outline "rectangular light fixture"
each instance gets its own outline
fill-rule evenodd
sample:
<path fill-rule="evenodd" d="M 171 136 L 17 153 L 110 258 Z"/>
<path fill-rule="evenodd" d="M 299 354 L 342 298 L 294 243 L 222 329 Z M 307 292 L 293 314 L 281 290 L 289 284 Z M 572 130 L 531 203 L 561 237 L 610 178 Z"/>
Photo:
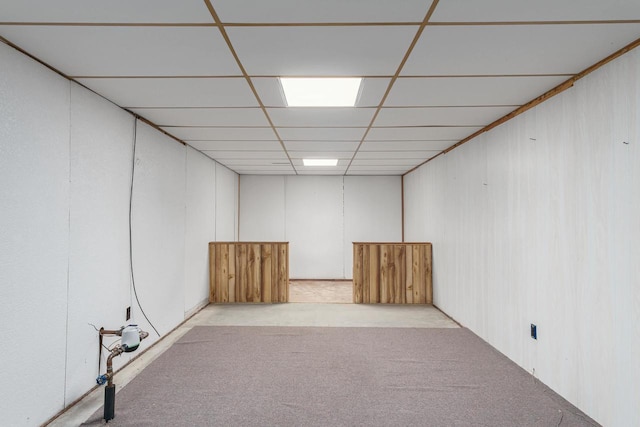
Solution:
<path fill-rule="evenodd" d="M 338 160 L 336 159 L 303 159 L 303 162 L 304 166 L 337 166 Z"/>
<path fill-rule="evenodd" d="M 280 81 L 285 98 L 285 103 L 290 107 L 354 107 L 356 103 L 360 89 L 362 78 L 357 77 L 341 78 L 290 78 L 280 77 Z"/>

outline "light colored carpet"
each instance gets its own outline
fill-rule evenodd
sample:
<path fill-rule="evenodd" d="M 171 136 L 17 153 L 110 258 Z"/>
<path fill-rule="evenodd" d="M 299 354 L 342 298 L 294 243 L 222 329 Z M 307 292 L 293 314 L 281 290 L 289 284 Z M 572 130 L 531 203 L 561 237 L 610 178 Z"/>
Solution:
<path fill-rule="evenodd" d="M 585 426 L 598 425 L 577 409 L 465 328 L 390 328 L 236 327 L 196 326 L 129 383 L 116 397 L 116 417 L 110 424 L 116 426 L 466 426 Z M 89 419 L 86 425 L 101 425 L 102 409 Z"/>

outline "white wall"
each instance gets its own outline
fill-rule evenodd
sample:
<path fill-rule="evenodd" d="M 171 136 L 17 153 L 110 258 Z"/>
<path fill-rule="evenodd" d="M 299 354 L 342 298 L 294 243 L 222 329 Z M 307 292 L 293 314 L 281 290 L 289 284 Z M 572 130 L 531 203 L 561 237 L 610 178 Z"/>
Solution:
<path fill-rule="evenodd" d="M 98 373 L 98 334 L 88 323 L 113 329 L 125 324 L 125 307 L 132 306 L 133 320 L 152 333 L 141 347 L 146 348 L 158 339 L 145 322 L 132 295 L 129 266 L 129 196 L 134 135 L 134 118 L 111 103 L 61 77 L 0 42 L 0 225 L 0 319 L 7 344 L 0 355 L 3 377 L 0 387 L 2 425 L 23 426 L 40 425 L 93 387 Z M 145 312 L 163 335 L 207 301 L 207 241 L 214 240 L 216 229 L 235 235 L 237 175 L 209 159 L 139 122 L 137 128 L 135 184 L 133 198 L 133 254 L 137 291 Z M 117 368 L 139 352 L 118 357 L 113 365 Z"/>
<path fill-rule="evenodd" d="M 216 228 L 216 241 L 236 241 L 238 234 L 238 174 L 219 164 L 216 164 L 215 174 L 216 176 L 216 201 L 215 206 Z"/>
<path fill-rule="evenodd" d="M 216 197 L 215 190 L 215 184 L 216 164 L 203 154 L 187 146 L 186 201 L 185 278 L 184 300 L 185 298 L 184 313 L 188 317 L 193 309 L 199 307 L 208 302 L 209 290 L 209 274 L 208 251 L 203 251 L 202 247 L 208 247 L 208 242 L 216 241 L 215 232 L 216 223 L 215 210 Z"/>
<path fill-rule="evenodd" d="M 640 393 L 640 247 L 640 105 L 640 50 L 636 49 L 576 83 L 574 87 L 499 127 L 438 158 L 405 177 L 405 239 L 433 241 L 434 245 L 434 303 L 515 361 L 603 425 L 612 426 L 640 426 L 638 404 Z M 538 341 L 529 338 L 529 323 L 538 325 Z"/>
<path fill-rule="evenodd" d="M 401 177 L 287 176 L 241 176 L 240 193 L 240 241 L 290 241 L 290 274 L 292 278 L 315 279 L 352 279 L 352 241 L 401 241 Z"/>
<path fill-rule="evenodd" d="M 0 352 L 0 364 L 3 373 L 0 385 L 0 401 L 2 405 L 2 425 L 38 425 L 63 407 L 64 399 L 69 236 L 69 82 L 41 67 L 34 67 L 32 61 L 0 43 L 0 164 L 0 322 L 3 334 L 3 348 Z"/>

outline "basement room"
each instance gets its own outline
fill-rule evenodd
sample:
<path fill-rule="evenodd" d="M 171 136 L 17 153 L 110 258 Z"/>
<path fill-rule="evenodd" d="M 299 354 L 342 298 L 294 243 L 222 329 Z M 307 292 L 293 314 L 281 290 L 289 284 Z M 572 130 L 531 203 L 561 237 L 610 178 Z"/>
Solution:
<path fill-rule="evenodd" d="M 0 321 L 6 344 L 0 353 L 0 425 L 13 427 L 140 426 L 589 426 L 640 427 L 640 2 L 636 0 L 484 0 L 0 0 Z"/>

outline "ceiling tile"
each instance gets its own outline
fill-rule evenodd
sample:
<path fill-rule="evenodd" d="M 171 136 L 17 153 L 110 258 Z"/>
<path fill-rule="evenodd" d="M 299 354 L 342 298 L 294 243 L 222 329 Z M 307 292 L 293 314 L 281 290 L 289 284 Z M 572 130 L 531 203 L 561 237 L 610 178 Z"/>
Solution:
<path fill-rule="evenodd" d="M 336 151 L 296 151 L 288 150 L 289 155 L 293 159 L 313 158 L 317 158 L 324 159 L 322 158 L 337 159 L 345 159 L 350 160 L 353 156 L 354 152 Z"/>
<path fill-rule="evenodd" d="M 400 3 L 395 0 L 376 0 L 356 1 L 334 0 L 272 0 L 267 2 L 263 0 L 245 0 L 240 2 L 236 0 L 214 0 L 213 5 L 223 23 L 281 23 L 374 22 L 421 22 L 431 4 L 431 0 L 404 0 Z"/>
<path fill-rule="evenodd" d="M 346 170 L 346 165 L 345 167 L 329 169 L 315 168 L 296 168 L 298 175 L 344 175 Z"/>
<path fill-rule="evenodd" d="M 629 0 L 610 2 L 599 0 L 537 0 L 533 2 L 526 0 L 485 0 L 481 1 L 440 1 L 429 22 L 487 22 L 510 21 L 567 21 L 590 20 L 617 20 L 640 19 L 640 2 Z"/>
<path fill-rule="evenodd" d="M 248 150 L 267 151 L 282 151 L 282 145 L 277 141 L 192 141 L 188 144 L 196 149 L 203 151 L 244 151 Z"/>
<path fill-rule="evenodd" d="M 248 159 L 263 160 L 268 159 L 274 162 L 280 160 L 284 162 L 288 160 L 284 151 L 280 152 L 268 151 L 257 151 L 254 150 L 250 151 L 218 151 L 212 156 L 217 159 L 225 159 L 225 162 L 229 162 L 234 159 L 241 160 L 250 160 Z"/>
<path fill-rule="evenodd" d="M 415 158 L 407 159 L 356 159 L 352 163 L 351 167 L 359 167 L 361 168 L 369 166 L 394 166 L 398 169 L 402 169 L 397 166 L 414 166 L 422 162 L 424 160 Z"/>
<path fill-rule="evenodd" d="M 251 79 L 264 105 L 268 107 L 285 107 L 284 97 L 282 91 L 278 78 L 274 77 L 255 77 Z M 356 107 L 373 107 L 378 106 L 385 92 L 391 78 L 365 78 L 362 83 L 359 97 L 357 101 Z"/>
<path fill-rule="evenodd" d="M 277 167 L 284 168 L 291 167 L 291 164 L 284 154 L 280 157 L 276 158 L 248 159 L 242 158 L 220 158 L 226 165 L 236 167 L 257 167 L 262 166 Z M 217 154 L 212 152 L 206 152 L 215 158 Z"/>
<path fill-rule="evenodd" d="M 278 133 L 283 140 L 306 141 L 360 141 L 365 132 L 366 128 L 279 128 Z"/>
<path fill-rule="evenodd" d="M 337 127 L 368 127 L 375 112 L 374 108 L 332 107 L 299 107 L 293 108 L 289 107 L 287 108 L 274 108 L 266 109 L 276 127 L 326 127 L 330 126 Z"/>
<path fill-rule="evenodd" d="M 402 76 L 455 75 L 475 75 L 484 74 L 497 75 L 520 74 L 556 74 L 577 73 L 590 66 L 636 39 L 640 31 L 640 24 L 613 24 L 585 25 L 514 25 L 451 26 L 427 27 L 420 38 L 401 73 Z"/>
<path fill-rule="evenodd" d="M 356 141 L 326 141 L 322 142 L 310 141 L 286 141 L 285 139 L 284 143 L 287 149 L 288 150 L 301 152 L 306 151 L 330 151 L 349 152 L 353 153 L 357 148 L 360 142 Z"/>
<path fill-rule="evenodd" d="M 137 108 L 131 110 L 135 113 L 162 127 L 177 126 L 175 127 L 190 126 L 202 127 L 207 126 L 230 127 L 242 127 L 246 126 L 255 127 L 268 127 L 269 123 L 263 112 L 260 108 L 159 108 L 155 109 L 147 108 Z"/>
<path fill-rule="evenodd" d="M 396 80 L 390 93 L 385 102 L 384 106 L 466 106 L 501 105 L 521 105 L 526 103 L 568 79 L 570 76 L 512 76 L 510 77 L 466 77 L 400 78 Z"/>
<path fill-rule="evenodd" d="M 460 140 L 482 128 L 481 126 L 476 127 L 416 127 L 394 128 L 372 128 L 367 136 L 366 141 L 390 141 L 413 140 Z"/>
<path fill-rule="evenodd" d="M 100 94 L 118 105 L 127 108 L 160 107 L 253 107 L 259 105 L 246 80 L 242 77 L 219 78 L 96 78 L 78 79 L 78 82 Z"/>
<path fill-rule="evenodd" d="M 375 122 L 375 126 L 428 126 L 432 125 L 439 126 L 482 126 L 490 123 L 513 111 L 516 107 L 419 107 L 413 108 L 383 108 L 377 117 Z"/>
<path fill-rule="evenodd" d="M 71 22 L 94 23 L 210 23 L 214 22 L 206 6 L 202 0 L 182 0 L 178 2 L 174 0 L 111 0 L 107 1 L 65 0 L 48 1 L 38 0 L 3 1 L 1 22 Z"/>
<path fill-rule="evenodd" d="M 399 176 L 405 173 L 404 169 L 396 171 L 390 170 L 392 171 L 387 171 L 375 169 L 371 170 L 352 170 L 351 168 L 347 171 L 346 175 L 353 176 L 379 176 L 383 175 L 394 176 Z"/>
<path fill-rule="evenodd" d="M 415 151 L 430 150 L 441 151 L 455 144 L 459 140 L 440 141 L 367 141 L 361 146 L 359 151 Z"/>
<path fill-rule="evenodd" d="M 371 152 L 359 151 L 356 156 L 356 159 L 360 160 L 373 159 L 425 159 L 430 157 L 434 155 L 434 151 L 389 151 Z"/>
<path fill-rule="evenodd" d="M 232 43 L 242 63 L 250 75 L 277 76 L 302 76 L 306 75 L 321 76 L 344 76 L 393 75 L 397 69 L 417 30 L 417 26 L 371 26 L 345 27 L 233 27 L 227 29 Z"/>
<path fill-rule="evenodd" d="M 168 127 L 162 129 L 173 135 L 187 142 L 192 141 L 218 140 L 225 141 L 234 141 L 239 140 L 243 141 L 252 140 L 276 140 L 274 132 L 270 127 L 258 128 L 222 128 L 200 127 Z"/>
<path fill-rule="evenodd" d="M 151 76 L 240 75 L 239 69 L 218 29 L 211 27 L 110 27 L 46 26 L 0 26 L 0 35 L 53 67 L 70 76 Z"/>

